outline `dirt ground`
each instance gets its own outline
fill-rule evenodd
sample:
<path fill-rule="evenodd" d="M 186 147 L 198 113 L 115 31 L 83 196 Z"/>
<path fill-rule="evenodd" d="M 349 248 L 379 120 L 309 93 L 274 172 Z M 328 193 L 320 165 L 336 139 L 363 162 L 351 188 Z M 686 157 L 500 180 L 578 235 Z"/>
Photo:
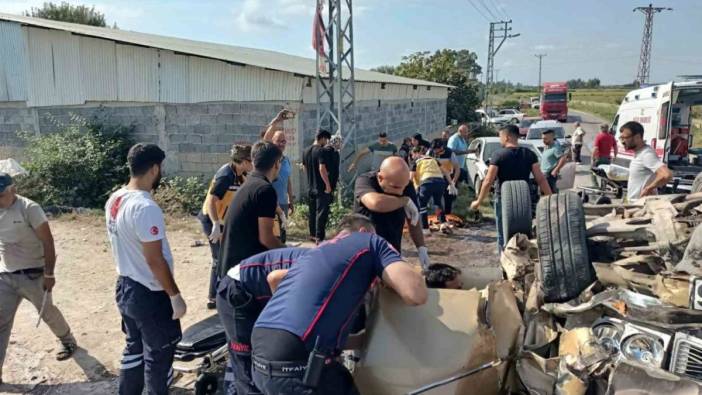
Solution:
<path fill-rule="evenodd" d="M 114 302 L 114 287 L 116 275 L 102 217 L 94 215 L 66 215 L 50 222 L 56 242 L 58 258 L 56 273 L 57 277 L 54 299 L 71 326 L 80 347 L 73 359 L 58 363 L 54 357 L 58 344 L 45 324 L 35 329 L 38 314 L 30 304 L 23 302 L 16 316 L 10 344 L 3 370 L 4 385 L 0 385 L 0 394 L 105 394 L 116 393 L 116 376 L 119 372 L 120 356 L 125 341 L 120 329 L 120 317 Z M 168 235 L 175 259 L 176 280 L 188 304 L 188 312 L 182 321 L 183 329 L 213 313 L 205 308 L 209 269 L 209 250 L 205 245 L 194 246 L 196 241 L 205 242 L 195 218 L 178 219 L 170 218 L 168 222 Z M 501 275 L 497 262 L 494 225 L 488 222 L 458 230 L 449 236 L 435 234 L 427 239 L 432 261 L 452 264 L 463 269 L 466 287 L 483 285 Z M 176 382 L 173 394 L 191 394 L 193 377 L 185 376 Z M 417 255 L 411 241 L 405 240 L 403 254 L 415 263 Z"/>

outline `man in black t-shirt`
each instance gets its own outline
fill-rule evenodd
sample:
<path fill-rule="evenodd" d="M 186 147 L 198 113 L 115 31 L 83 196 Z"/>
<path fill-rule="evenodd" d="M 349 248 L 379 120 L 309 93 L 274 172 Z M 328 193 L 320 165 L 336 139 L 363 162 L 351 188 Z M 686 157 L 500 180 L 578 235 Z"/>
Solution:
<path fill-rule="evenodd" d="M 325 236 L 325 230 L 332 198 L 333 189 L 329 177 L 329 172 L 332 166 L 327 166 L 327 162 L 331 159 L 325 148 L 331 138 L 330 132 L 323 130 L 319 130 L 316 136 L 315 143 L 306 149 L 303 155 L 303 163 L 307 176 L 308 186 L 309 210 L 308 219 L 310 239 L 317 242 L 324 240 Z"/>
<path fill-rule="evenodd" d="M 258 253 L 271 249 L 285 247 L 273 233 L 274 220 L 278 203 L 276 192 L 271 183 L 277 176 L 281 166 L 282 152 L 277 146 L 270 142 L 259 141 L 253 146 L 251 154 L 254 168 L 236 194 L 228 211 L 224 228 L 218 273 L 220 278 L 224 277 L 229 269 L 237 265 L 240 261 Z"/>
<path fill-rule="evenodd" d="M 412 240 L 417 248 L 421 265 L 424 269 L 431 264 L 425 244 L 419 217 L 416 192 L 410 181 L 410 171 L 405 161 L 399 157 L 389 157 L 382 162 L 379 171 L 366 173 L 358 176 L 355 183 L 355 203 L 354 212 L 361 214 L 370 218 L 376 229 L 377 234 L 386 240 L 399 251 L 401 251 L 402 234 L 405 222 L 407 222 Z"/>
<path fill-rule="evenodd" d="M 519 128 L 514 125 L 507 125 L 501 129 L 499 135 L 502 148 L 493 154 L 486 176 L 478 196 L 471 204 L 471 209 L 477 210 L 481 203 L 489 193 L 496 179 L 494 203 L 498 240 L 498 251 L 501 251 L 507 241 L 504 237 L 502 230 L 501 205 L 500 191 L 502 183 L 506 181 L 521 180 L 529 182 L 530 173 L 534 175 L 534 179 L 544 195 L 551 195 L 551 190 L 545 177 L 540 169 L 538 158 L 534 152 L 527 148 L 519 146 Z"/>

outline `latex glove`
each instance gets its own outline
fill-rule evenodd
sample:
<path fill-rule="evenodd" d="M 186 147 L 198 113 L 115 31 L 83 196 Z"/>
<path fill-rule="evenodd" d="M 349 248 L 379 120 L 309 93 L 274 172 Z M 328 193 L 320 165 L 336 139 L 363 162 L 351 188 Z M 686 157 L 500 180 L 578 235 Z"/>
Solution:
<path fill-rule="evenodd" d="M 281 230 L 283 230 L 287 229 L 287 225 L 288 223 L 286 214 L 281 210 L 278 214 L 279 216 L 280 222 L 280 226 Z"/>
<path fill-rule="evenodd" d="M 406 216 L 409 219 L 412 226 L 416 226 L 418 223 L 420 218 L 419 211 L 414 203 L 410 198 L 404 208 Z"/>
<path fill-rule="evenodd" d="M 170 297 L 173 313 L 172 319 L 175 320 L 182 318 L 186 313 L 187 307 L 185 302 L 180 293 Z"/>
<path fill-rule="evenodd" d="M 420 262 L 421 267 L 425 270 L 431 265 L 430 259 L 428 254 L 428 250 L 426 246 L 422 246 L 418 248 L 418 254 Z"/>
<path fill-rule="evenodd" d="M 475 210 L 474 211 L 479 209 L 480 203 L 478 200 L 475 200 L 471 203 L 470 208 L 471 210 Z"/>
<path fill-rule="evenodd" d="M 220 241 L 222 237 L 222 226 L 220 221 L 215 221 L 213 224 L 211 232 L 208 238 L 212 243 L 216 243 Z"/>
<path fill-rule="evenodd" d="M 458 195 L 458 191 L 455 185 L 453 184 L 449 184 L 448 188 L 449 195 L 453 196 L 457 196 Z"/>

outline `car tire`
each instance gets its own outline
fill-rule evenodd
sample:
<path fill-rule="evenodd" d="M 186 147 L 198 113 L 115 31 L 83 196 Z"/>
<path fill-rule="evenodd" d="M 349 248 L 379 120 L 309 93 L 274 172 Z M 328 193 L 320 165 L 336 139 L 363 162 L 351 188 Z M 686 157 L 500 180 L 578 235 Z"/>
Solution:
<path fill-rule="evenodd" d="M 501 188 L 501 204 L 502 228 L 505 245 L 516 233 L 521 233 L 531 237 L 532 223 L 532 214 L 531 193 L 527 181 L 518 180 L 520 181 L 507 181 L 502 183 Z"/>
<path fill-rule="evenodd" d="M 195 395 L 214 395 L 217 391 L 219 383 L 218 382 L 218 376 L 210 373 L 202 373 L 197 377 L 194 385 Z"/>
<path fill-rule="evenodd" d="M 691 191 L 691 193 L 702 192 L 702 172 L 695 177 L 695 178 L 692 184 Z"/>
<path fill-rule="evenodd" d="M 575 192 L 566 192 L 542 197 L 537 206 L 537 240 L 540 267 L 539 272 L 545 302 L 563 302 L 573 299 L 596 280 L 595 272 L 589 258 L 586 235 L 586 226 L 582 201 Z"/>
<path fill-rule="evenodd" d="M 511 121 L 512 124 L 519 124 L 519 119 L 517 118 L 512 118 Z"/>

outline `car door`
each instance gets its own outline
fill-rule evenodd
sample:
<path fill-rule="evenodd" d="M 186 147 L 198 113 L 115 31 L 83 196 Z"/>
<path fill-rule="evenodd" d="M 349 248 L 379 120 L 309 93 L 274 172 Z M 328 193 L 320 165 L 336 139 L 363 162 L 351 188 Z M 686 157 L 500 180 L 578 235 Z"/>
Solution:
<path fill-rule="evenodd" d="M 487 157 L 488 153 L 486 148 L 489 143 L 482 143 L 480 149 L 480 155 L 477 162 L 476 166 L 476 170 L 477 176 L 481 181 L 485 178 L 489 164 L 489 158 Z"/>
<path fill-rule="evenodd" d="M 468 176 L 471 183 L 474 181 L 477 174 L 477 165 L 478 159 L 481 154 L 481 149 L 482 141 L 476 138 L 469 146 L 469 151 L 473 152 L 466 156 Z"/>

